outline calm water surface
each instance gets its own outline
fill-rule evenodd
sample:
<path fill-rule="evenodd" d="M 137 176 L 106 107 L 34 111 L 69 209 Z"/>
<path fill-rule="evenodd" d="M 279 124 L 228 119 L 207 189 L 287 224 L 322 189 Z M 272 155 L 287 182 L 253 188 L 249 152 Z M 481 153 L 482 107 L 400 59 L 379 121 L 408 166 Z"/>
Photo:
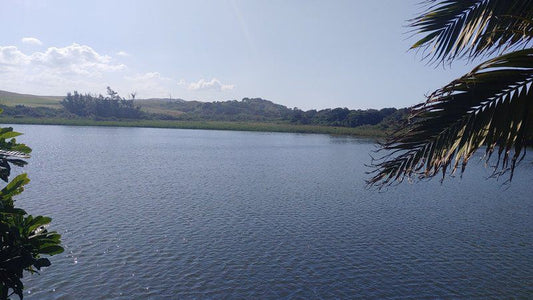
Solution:
<path fill-rule="evenodd" d="M 364 178 L 372 143 L 362 139 L 316 135 L 133 128 L 112 128 L 14 125 L 15 129 L 26 134 L 19 139 L 35 149 L 29 165 L 25 169 L 32 181 L 17 203 L 29 212 L 53 217 L 52 227 L 63 235 L 65 253 L 52 257 L 52 266 L 38 275 L 26 275 L 26 299 L 140 299 L 241 298 L 474 298 L 533 297 L 533 185 L 532 155 L 527 156 L 511 185 L 502 187 L 502 181 L 484 180 L 490 173 L 480 164 L 472 163 L 463 179 L 450 179 L 441 184 L 436 180 L 419 184 L 403 185 L 380 193 L 364 189 Z"/>

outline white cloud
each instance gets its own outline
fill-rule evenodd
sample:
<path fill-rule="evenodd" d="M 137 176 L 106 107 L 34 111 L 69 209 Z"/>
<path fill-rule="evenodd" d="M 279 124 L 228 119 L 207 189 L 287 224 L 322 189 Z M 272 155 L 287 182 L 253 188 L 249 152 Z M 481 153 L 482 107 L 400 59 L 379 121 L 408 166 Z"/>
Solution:
<path fill-rule="evenodd" d="M 130 54 L 124 51 L 120 51 L 116 53 L 116 55 L 124 57 L 127 57 L 132 56 Z"/>
<path fill-rule="evenodd" d="M 125 68 L 125 65 L 121 64 L 114 64 L 110 56 L 106 55 L 101 55 L 89 46 L 73 43 L 72 45 L 60 48 L 54 47 L 50 47 L 44 52 L 36 52 L 30 55 L 31 63 L 37 66 L 42 65 L 60 72 L 70 73 L 93 76 L 98 76 L 102 72 L 109 72 L 121 70 Z"/>
<path fill-rule="evenodd" d="M 3 70 L 9 66 L 13 67 L 18 66 L 22 66 L 26 65 L 29 61 L 29 57 L 20 51 L 17 47 L 13 46 L 3 46 L 5 47 L 0 46 L 0 72 L 5 71 Z"/>
<path fill-rule="evenodd" d="M 184 79 L 176 80 L 172 78 L 164 76 L 158 72 L 147 72 L 147 73 L 125 76 L 123 77 L 128 81 L 128 85 L 134 88 L 138 93 L 138 98 L 147 97 L 167 97 L 171 94 L 177 95 L 180 97 L 187 97 L 187 95 L 191 96 L 191 91 L 194 92 L 201 90 L 223 91 L 233 89 L 234 85 L 225 85 L 215 78 L 209 81 L 203 80 L 203 79 L 193 83 L 188 82 Z M 176 91 L 176 86 L 180 88 Z"/>
<path fill-rule="evenodd" d="M 126 65 L 115 63 L 110 56 L 100 54 L 87 45 L 74 44 L 63 47 L 50 47 L 41 52 L 24 53 L 15 46 L 0 46 L 0 77 L 1 89 L 24 91 L 38 93 L 61 93 L 74 89 L 92 89 L 96 86 L 105 86 L 113 84 L 103 76 L 125 70 Z"/>
<path fill-rule="evenodd" d="M 223 84 L 217 79 L 216 78 L 212 78 L 209 82 L 203 79 L 201 79 L 197 82 L 193 82 L 189 84 L 188 89 L 191 90 L 196 91 L 215 90 L 220 91 L 231 90 L 235 87 L 233 86 L 235 85 Z"/>
<path fill-rule="evenodd" d="M 32 45 L 39 45 L 39 46 L 43 44 L 39 39 L 32 37 L 25 37 L 21 39 L 22 43 Z"/>
<path fill-rule="evenodd" d="M 142 74 L 138 74 L 131 76 L 125 76 L 124 78 L 128 81 L 128 85 L 132 87 L 138 94 L 139 97 L 167 97 L 171 93 L 174 80 L 171 78 L 163 76 L 158 72 L 149 72 Z"/>
<path fill-rule="evenodd" d="M 50 47 L 44 52 L 34 52 L 27 55 L 14 46 L 0 46 L 0 72 L 5 71 L 5 66 L 11 66 L 13 70 L 24 71 L 44 71 L 59 74 L 75 74 L 87 76 L 99 76 L 103 72 L 110 72 L 122 70 L 127 66 L 120 64 L 113 63 L 111 57 L 99 54 L 91 47 L 74 43 L 72 45 L 60 48 L 56 47 Z"/>
<path fill-rule="evenodd" d="M 138 82 L 145 81 L 155 80 L 168 81 L 172 81 L 172 79 L 167 77 L 162 76 L 159 72 L 149 72 L 142 74 L 138 74 L 131 76 L 125 76 L 125 79 L 132 81 L 140 81 Z"/>
<path fill-rule="evenodd" d="M 216 78 L 209 80 L 202 79 L 194 82 L 182 79 L 167 77 L 158 72 L 139 72 L 120 63 L 113 57 L 104 53 L 100 53 L 89 46 L 75 43 L 64 47 L 49 47 L 42 51 L 24 51 L 15 46 L 0 46 L 0 90 L 5 90 L 32 94 L 63 95 L 70 91 L 97 93 L 105 90 L 105 86 L 110 86 L 122 95 L 126 95 L 135 90 L 138 98 L 167 97 L 171 94 L 180 97 L 194 97 L 198 91 L 211 91 L 200 94 L 204 97 L 211 97 L 221 91 L 226 91 L 234 89 L 234 84 L 224 84 Z"/>

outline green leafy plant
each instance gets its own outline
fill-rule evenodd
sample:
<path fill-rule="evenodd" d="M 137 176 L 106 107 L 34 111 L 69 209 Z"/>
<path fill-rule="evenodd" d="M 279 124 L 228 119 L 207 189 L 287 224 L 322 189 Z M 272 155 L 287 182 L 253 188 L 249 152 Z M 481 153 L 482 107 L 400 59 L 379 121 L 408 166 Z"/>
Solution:
<path fill-rule="evenodd" d="M 524 157 L 526 145 L 533 135 L 533 51 L 531 44 L 533 37 L 533 1 L 465 0 L 428 1 L 428 10 L 412 21 L 411 25 L 416 32 L 425 36 L 413 45 L 410 49 L 420 49 L 425 58 L 433 62 L 445 64 L 460 58 L 473 59 L 490 55 L 497 56 L 480 64 L 468 73 L 429 95 L 426 102 L 412 107 L 409 118 L 394 135 L 381 144 L 381 149 L 388 153 L 372 162 L 374 176 L 366 182 L 379 188 L 403 181 L 430 178 L 442 172 L 443 178 L 459 169 L 463 172 L 470 158 L 480 147 L 485 146 L 485 162 L 495 155 L 494 175 L 498 177 L 509 170 L 511 181 L 516 164 Z"/>
<path fill-rule="evenodd" d="M 11 165 L 22 166 L 27 164 L 25 159 L 29 158 L 30 148 L 23 144 L 17 143 L 14 137 L 21 135 L 10 128 L 0 128 L 0 178 L 8 183 L 0 192 L 0 299 L 7 299 L 14 294 L 23 300 L 23 290 L 24 286 L 21 280 L 25 271 L 32 273 L 38 272 L 43 267 L 50 266 L 50 261 L 41 255 L 53 255 L 63 252 L 59 234 L 45 228 L 52 220 L 48 217 L 28 215 L 25 210 L 15 207 L 13 197 L 23 192 L 25 186 L 29 181 L 26 174 L 20 174 L 8 182 L 8 178 L 11 171 Z"/>

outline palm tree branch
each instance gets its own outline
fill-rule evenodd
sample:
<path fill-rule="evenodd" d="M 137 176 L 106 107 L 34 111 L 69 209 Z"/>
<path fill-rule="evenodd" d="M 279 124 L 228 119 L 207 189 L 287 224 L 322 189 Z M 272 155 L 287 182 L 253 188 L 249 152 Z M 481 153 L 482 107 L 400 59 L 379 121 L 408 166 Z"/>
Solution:
<path fill-rule="evenodd" d="M 414 44 L 410 49 L 423 49 L 429 52 L 430 61 L 449 61 L 466 56 L 472 58 L 482 55 L 520 48 L 533 41 L 533 0 L 508 1 L 496 0 L 447 0 L 429 6 L 427 10 L 418 17 L 411 20 L 410 25 L 418 34 L 427 34 Z M 432 4 L 436 1 L 426 1 Z"/>
<path fill-rule="evenodd" d="M 472 71 L 431 94 L 425 103 L 412 107 L 409 123 L 381 145 L 381 150 L 387 150 L 387 154 L 372 163 L 375 175 L 366 183 L 380 187 L 408 179 L 430 178 L 441 172 L 444 178 L 448 169 L 452 175 L 461 165 L 461 174 L 472 155 L 482 146 L 486 146 L 485 160 L 488 160 L 496 148 L 498 160 L 495 168 L 500 174 L 510 169 L 511 179 L 516 164 L 524 148 L 526 140 L 532 133 L 530 127 L 529 118 L 533 113 L 533 48 L 514 52 L 494 58 L 476 67 Z"/>

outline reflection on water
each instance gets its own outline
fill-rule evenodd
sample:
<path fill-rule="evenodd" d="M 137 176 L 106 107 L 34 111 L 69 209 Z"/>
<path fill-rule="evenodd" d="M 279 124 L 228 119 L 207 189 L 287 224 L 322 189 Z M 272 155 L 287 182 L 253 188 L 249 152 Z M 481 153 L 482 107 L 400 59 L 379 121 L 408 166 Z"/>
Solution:
<path fill-rule="evenodd" d="M 39 274 L 25 277 L 27 299 L 160 299 L 193 298 L 332 298 L 374 297 L 450 298 L 529 297 L 533 292 L 533 252 L 531 182 L 533 171 L 527 158 L 507 190 L 497 182 L 480 179 L 491 172 L 473 163 L 463 178 L 401 186 L 379 193 L 364 189 L 365 170 L 373 145 L 366 139 L 319 135 L 131 128 L 112 128 L 15 125 L 16 129 L 27 134 L 19 139 L 35 149 L 27 171 L 32 181 L 19 200 L 19 206 L 34 214 L 53 216 L 52 228 L 63 234 L 65 253 L 51 258 L 53 265 Z"/>

